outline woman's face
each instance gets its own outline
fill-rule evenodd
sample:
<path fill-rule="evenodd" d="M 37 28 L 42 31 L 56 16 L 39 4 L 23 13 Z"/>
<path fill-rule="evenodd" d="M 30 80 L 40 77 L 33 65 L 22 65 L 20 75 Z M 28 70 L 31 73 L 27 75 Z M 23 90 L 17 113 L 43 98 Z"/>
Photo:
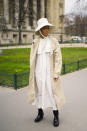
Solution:
<path fill-rule="evenodd" d="M 41 30 L 41 31 L 44 36 L 48 36 L 49 32 L 49 26 L 44 26 Z"/>

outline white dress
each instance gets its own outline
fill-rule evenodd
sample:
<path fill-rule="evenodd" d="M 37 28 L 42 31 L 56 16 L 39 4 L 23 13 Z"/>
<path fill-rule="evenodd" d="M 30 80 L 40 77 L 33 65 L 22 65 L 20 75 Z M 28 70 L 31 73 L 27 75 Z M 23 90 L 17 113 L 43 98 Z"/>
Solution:
<path fill-rule="evenodd" d="M 39 46 L 38 48 L 36 62 L 35 73 L 36 81 L 38 89 L 38 94 L 35 100 L 34 104 L 39 108 L 45 109 L 49 107 L 53 108 L 53 110 L 56 110 L 57 109 L 56 104 L 54 99 L 52 90 L 51 86 L 50 71 L 50 62 L 51 46 L 49 37 L 45 37 L 43 40 L 41 37 Z"/>

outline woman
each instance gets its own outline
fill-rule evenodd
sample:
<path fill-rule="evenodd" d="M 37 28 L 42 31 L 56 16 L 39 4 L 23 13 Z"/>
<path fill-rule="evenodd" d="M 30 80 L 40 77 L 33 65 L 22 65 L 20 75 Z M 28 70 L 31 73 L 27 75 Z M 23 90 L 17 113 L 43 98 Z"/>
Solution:
<path fill-rule="evenodd" d="M 44 114 L 43 110 L 47 109 L 48 107 L 52 108 L 54 116 L 53 123 L 54 126 L 59 126 L 59 110 L 65 102 L 65 99 L 62 88 L 61 87 L 61 82 L 60 78 L 62 63 L 62 59 L 60 47 L 57 40 L 48 34 L 52 26 L 52 24 L 50 24 L 46 18 L 40 18 L 37 23 L 38 25 L 35 31 L 38 36 L 36 39 L 34 39 L 31 50 L 30 59 L 30 68 L 29 87 L 29 103 L 33 104 L 31 105 L 36 105 L 38 109 L 38 114 L 34 121 L 37 122 L 41 121 L 43 118 Z"/>

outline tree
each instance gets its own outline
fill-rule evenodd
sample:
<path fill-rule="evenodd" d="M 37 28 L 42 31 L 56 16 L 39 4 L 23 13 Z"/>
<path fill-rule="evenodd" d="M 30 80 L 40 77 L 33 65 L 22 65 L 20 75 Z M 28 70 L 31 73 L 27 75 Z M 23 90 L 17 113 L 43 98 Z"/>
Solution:
<path fill-rule="evenodd" d="M 83 37 L 83 36 L 87 36 L 87 16 L 82 17 L 78 15 L 79 16 L 75 15 L 77 16 L 74 16 L 72 20 L 70 18 L 66 18 L 65 24 L 66 22 L 65 26 L 66 24 L 65 28 L 65 31 L 67 35 L 71 35 Z"/>
<path fill-rule="evenodd" d="M 70 15 L 69 13 L 67 17 L 66 15 L 65 26 L 65 32 L 68 34 L 73 35 L 77 35 L 83 37 L 83 36 L 87 36 L 87 23 L 86 25 L 87 21 L 87 1 L 80 0 L 76 0 L 76 2 L 75 2 L 73 7 L 72 12 Z"/>

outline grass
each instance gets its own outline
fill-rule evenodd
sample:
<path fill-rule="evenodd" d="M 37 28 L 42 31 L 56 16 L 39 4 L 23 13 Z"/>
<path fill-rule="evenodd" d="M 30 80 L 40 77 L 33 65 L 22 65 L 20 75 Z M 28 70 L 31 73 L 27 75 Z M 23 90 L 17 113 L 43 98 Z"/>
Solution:
<path fill-rule="evenodd" d="M 68 72 L 72 72 L 78 69 L 78 65 L 77 61 L 81 61 L 82 60 L 87 59 L 87 48 L 81 48 L 83 47 L 79 48 L 63 48 L 61 49 L 63 58 L 63 64 L 66 64 L 66 74 Z M 87 67 L 87 60 L 85 61 L 80 62 L 79 67 L 80 69 L 86 67 Z M 63 67 L 62 69 L 62 75 L 63 73 Z M 73 63 L 74 64 L 69 64 L 69 63 Z"/>
<path fill-rule="evenodd" d="M 63 59 L 63 64 L 71 63 L 72 62 L 85 59 L 87 58 L 87 48 L 80 47 L 82 48 L 78 47 L 80 48 L 61 48 Z"/>
<path fill-rule="evenodd" d="M 3 49 L 3 53 L 4 54 L 0 55 L 0 72 L 11 73 L 11 74 L 25 72 L 29 71 L 29 61 L 30 53 L 30 49 L 26 48 L 27 49 Z"/>
<path fill-rule="evenodd" d="M 3 84 L 5 85 L 14 86 L 15 82 L 14 84 L 14 78 L 13 74 L 17 73 L 18 74 L 17 78 L 18 82 L 17 85 L 18 87 L 23 86 L 24 86 L 28 85 L 29 75 L 29 67 L 30 69 L 29 63 L 30 53 L 30 49 L 28 48 L 24 48 L 26 49 L 5 49 L 1 50 L 3 51 L 2 55 L 0 55 L 0 81 L 1 85 Z M 66 64 L 71 63 L 75 61 L 82 60 L 87 58 L 87 48 L 61 48 L 63 59 L 63 64 Z M 77 63 L 71 65 L 67 65 L 66 70 L 66 72 L 71 71 L 71 72 L 77 69 Z M 84 64 L 84 68 L 85 67 L 87 67 L 87 62 L 86 60 L 85 65 L 84 63 L 81 63 L 80 66 L 83 66 L 83 64 Z M 63 73 L 63 69 L 62 67 L 62 71 Z"/>
<path fill-rule="evenodd" d="M 28 48 L 24 48 L 26 49 L 3 49 L 3 53 L 4 54 L 0 55 L 0 72 L 10 73 L 13 74 L 17 72 L 18 73 L 25 72 L 29 71 L 29 65 L 30 49 Z M 65 64 L 80 60 L 84 60 L 83 59 L 87 58 L 87 48 L 61 48 L 63 60 L 63 65 L 65 62 Z"/>

